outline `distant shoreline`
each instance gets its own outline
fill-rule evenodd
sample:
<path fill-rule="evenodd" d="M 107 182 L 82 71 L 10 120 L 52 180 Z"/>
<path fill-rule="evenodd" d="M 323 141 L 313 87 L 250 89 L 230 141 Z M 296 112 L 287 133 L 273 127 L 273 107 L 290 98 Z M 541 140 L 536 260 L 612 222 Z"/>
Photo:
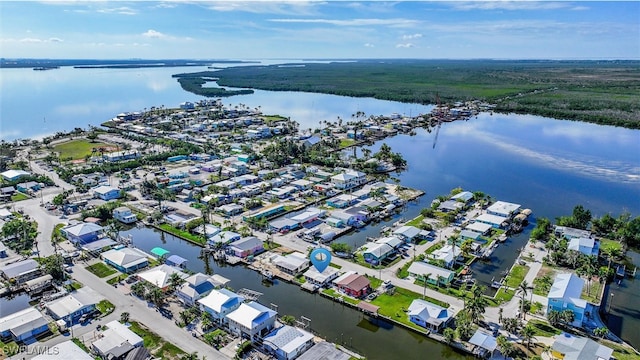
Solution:
<path fill-rule="evenodd" d="M 159 67 L 175 67 L 198 66 L 209 66 L 215 63 L 237 64 L 254 63 L 259 63 L 256 61 L 230 60 L 218 60 L 214 59 L 204 60 L 198 60 L 180 59 L 176 60 L 166 59 L 145 59 L 113 60 L 85 59 L 5 59 L 0 59 L 0 68 L 52 68 L 63 67 L 86 68 L 136 68 Z"/>

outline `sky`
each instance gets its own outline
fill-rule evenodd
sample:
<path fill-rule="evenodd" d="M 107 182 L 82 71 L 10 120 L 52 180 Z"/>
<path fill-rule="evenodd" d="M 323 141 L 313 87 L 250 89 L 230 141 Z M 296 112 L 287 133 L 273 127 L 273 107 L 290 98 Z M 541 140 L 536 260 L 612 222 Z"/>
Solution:
<path fill-rule="evenodd" d="M 0 58 L 108 59 L 351 59 L 355 58 L 550 59 L 640 59 L 640 1 L 611 2 L 577 1 L 476 1 L 435 2 L 414 1 L 228 1 L 0 1 Z"/>

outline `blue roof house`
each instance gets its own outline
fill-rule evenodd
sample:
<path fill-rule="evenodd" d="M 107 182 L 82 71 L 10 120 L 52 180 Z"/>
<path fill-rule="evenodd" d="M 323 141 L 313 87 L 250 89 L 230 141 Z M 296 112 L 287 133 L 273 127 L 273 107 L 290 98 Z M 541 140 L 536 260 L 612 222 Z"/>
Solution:
<path fill-rule="evenodd" d="M 585 316 L 585 311 L 587 307 L 587 301 L 582 299 L 581 296 L 585 281 L 579 277 L 572 273 L 562 273 L 557 275 L 547 297 L 548 301 L 547 313 L 554 311 L 572 310 L 575 316 L 572 326 L 581 327 Z"/>

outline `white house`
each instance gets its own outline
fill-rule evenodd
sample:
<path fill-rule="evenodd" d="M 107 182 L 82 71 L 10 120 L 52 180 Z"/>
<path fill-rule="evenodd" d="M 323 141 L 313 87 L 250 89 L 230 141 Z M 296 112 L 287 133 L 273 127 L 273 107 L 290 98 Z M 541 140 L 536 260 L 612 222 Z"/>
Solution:
<path fill-rule="evenodd" d="M 106 263 L 125 273 L 131 273 L 148 265 L 148 255 L 138 249 L 125 247 L 120 249 L 114 249 L 101 253 L 100 255 Z"/>
<path fill-rule="evenodd" d="M 277 314 L 276 312 L 254 301 L 241 304 L 237 309 L 230 313 L 226 317 L 230 331 L 238 336 L 246 337 L 253 341 L 264 336 L 274 327 Z"/>
<path fill-rule="evenodd" d="M 83 314 L 91 312 L 96 309 L 96 305 L 103 297 L 89 287 L 85 286 L 68 295 L 50 302 L 45 305 L 47 311 L 54 320 L 64 320 L 69 325 L 75 323 Z"/>
<path fill-rule="evenodd" d="M 133 223 L 137 221 L 137 219 L 136 215 L 132 213 L 131 209 L 127 208 L 129 207 L 122 206 L 113 210 L 113 217 L 117 220 L 126 224 L 128 224 Z"/>
<path fill-rule="evenodd" d="M 456 245 L 449 245 L 451 244 L 443 246 L 443 247 L 432 252 L 431 258 L 435 260 L 439 260 L 443 261 L 445 267 L 450 268 L 454 265 L 456 260 L 462 255 L 461 249 Z"/>
<path fill-rule="evenodd" d="M 52 348 L 56 351 L 47 351 L 43 352 L 32 358 L 32 360 L 57 360 L 62 359 L 85 360 L 94 360 L 94 357 L 86 352 L 77 345 L 71 340 L 67 340 L 56 345 Z"/>
<path fill-rule="evenodd" d="M 433 265 L 424 262 L 418 261 L 414 261 L 409 267 L 407 271 L 413 277 L 420 280 L 425 280 L 429 283 L 434 285 L 438 285 L 442 284 L 445 285 L 451 282 L 455 276 L 455 272 Z"/>
<path fill-rule="evenodd" d="M 555 336 L 555 340 L 551 347 L 551 356 L 553 359 L 574 360 L 610 360 L 613 356 L 613 349 L 612 349 L 593 340 L 585 337 L 577 336 L 562 332 L 561 334 Z"/>
<path fill-rule="evenodd" d="M 230 280 L 219 277 L 223 279 L 223 281 L 219 281 L 211 276 L 200 273 L 192 275 L 185 279 L 185 283 L 179 288 L 176 295 L 185 305 L 190 306 L 194 305 L 197 301 L 207 295 L 217 287 L 225 285 Z"/>
<path fill-rule="evenodd" d="M 497 201 L 487 208 L 487 213 L 493 215 L 509 218 L 516 214 L 520 211 L 521 205 L 519 204 L 512 203 L 501 201 Z"/>
<path fill-rule="evenodd" d="M 419 299 L 413 300 L 408 309 L 408 315 L 411 322 L 435 332 L 440 332 L 451 320 L 453 314 L 449 313 L 447 309 L 432 303 Z"/>
<path fill-rule="evenodd" d="M 314 285 L 321 287 L 325 286 L 331 283 L 335 279 L 339 276 L 339 271 L 335 267 L 327 266 L 321 273 L 314 267 L 310 267 L 304 274 L 306 281 L 311 283 Z"/>
<path fill-rule="evenodd" d="M 274 330 L 263 338 L 263 345 L 265 349 L 279 360 L 294 360 L 308 349 L 314 345 L 313 336 L 311 333 L 301 329 L 287 325 L 285 325 Z"/>
<path fill-rule="evenodd" d="M 366 183 L 366 174 L 358 171 L 352 170 L 346 171 L 346 172 L 332 176 L 331 179 L 332 184 L 337 188 L 342 189 L 349 189 Z"/>
<path fill-rule="evenodd" d="M 102 332 L 102 337 L 95 341 L 92 345 L 93 350 L 104 359 L 114 358 L 115 359 L 121 358 L 130 351 L 137 347 L 143 346 L 143 339 L 138 335 L 129 329 L 126 325 L 114 320 L 106 324 L 107 329 Z"/>
<path fill-rule="evenodd" d="M 92 190 L 93 192 L 94 197 L 97 198 L 107 201 L 114 199 L 116 199 L 120 197 L 120 189 L 109 186 L 103 185 Z"/>
<path fill-rule="evenodd" d="M 506 217 L 501 216 L 493 214 L 485 213 L 486 214 L 482 214 L 475 218 L 475 221 L 483 223 L 488 224 L 495 228 L 501 228 L 502 224 L 506 222 L 508 218 Z"/>
<path fill-rule="evenodd" d="M 222 289 L 214 289 L 205 297 L 197 301 L 201 310 L 209 313 L 213 317 L 215 321 L 221 324 L 226 321 L 226 316 L 240 306 L 244 300 L 244 297 L 224 288 Z"/>
<path fill-rule="evenodd" d="M 570 239 L 568 246 L 568 250 L 573 250 L 589 256 L 598 256 L 599 250 L 599 242 L 592 238 L 588 237 L 575 237 Z"/>
<path fill-rule="evenodd" d="M 309 267 L 309 261 L 304 254 L 298 252 L 294 252 L 286 255 L 275 255 L 272 259 L 272 261 L 276 266 L 279 270 L 291 275 L 295 276 L 297 275 Z"/>
<path fill-rule="evenodd" d="M 169 280 L 172 274 L 176 273 L 185 280 L 189 275 L 185 273 L 180 269 L 176 267 L 171 266 L 164 264 L 158 266 L 137 274 L 140 279 L 144 280 L 153 285 L 163 290 L 167 289 L 170 283 Z"/>

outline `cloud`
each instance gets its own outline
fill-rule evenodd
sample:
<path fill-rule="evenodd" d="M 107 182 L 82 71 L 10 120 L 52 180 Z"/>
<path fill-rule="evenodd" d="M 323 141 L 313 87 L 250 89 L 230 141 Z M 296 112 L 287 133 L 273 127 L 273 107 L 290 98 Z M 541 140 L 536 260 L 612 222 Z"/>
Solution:
<path fill-rule="evenodd" d="M 529 10 L 554 10 L 564 8 L 570 8 L 575 6 L 567 2 L 537 1 L 475 1 L 473 2 L 452 2 L 448 4 L 457 10 L 462 10 L 466 11 L 471 10 L 506 10 L 510 11 Z"/>
<path fill-rule="evenodd" d="M 415 33 L 417 34 L 407 34 L 402 36 L 403 41 L 404 40 L 407 40 L 421 38 L 423 35 L 419 33 Z"/>
<path fill-rule="evenodd" d="M 417 20 L 406 19 L 402 18 L 385 19 L 371 18 L 366 18 L 342 20 L 336 19 L 298 19 L 284 18 L 282 19 L 270 19 L 267 21 L 283 23 L 297 23 L 320 24 L 326 24 L 338 26 L 405 26 L 417 24 Z"/>
<path fill-rule="evenodd" d="M 411 43 L 400 43 L 396 45 L 396 48 L 411 48 L 415 47 L 415 45 Z"/>
<path fill-rule="evenodd" d="M 54 43 L 63 42 L 63 40 L 59 38 L 56 37 L 52 37 L 47 39 L 33 38 L 30 37 L 26 38 L 18 39 L 17 42 L 24 43 Z M 3 39 L 3 41 L 8 42 L 15 42 L 16 40 L 14 39 Z"/>
<path fill-rule="evenodd" d="M 129 7 L 118 7 L 116 8 L 104 8 L 97 10 L 97 12 L 102 13 L 110 14 L 131 15 L 137 15 L 138 11 Z"/>
<path fill-rule="evenodd" d="M 53 37 L 52 37 L 47 40 L 50 42 L 63 42 L 63 40 L 59 38 Z"/>
<path fill-rule="evenodd" d="M 364 47 L 367 47 L 372 48 L 376 46 L 370 43 L 366 43 L 365 42 Z"/>
<path fill-rule="evenodd" d="M 43 42 L 43 40 L 35 38 L 22 38 L 24 39 L 20 39 L 19 42 L 28 43 L 38 43 Z"/>
<path fill-rule="evenodd" d="M 263 14 L 299 15 L 310 15 L 317 14 L 316 6 L 327 4 L 322 1 L 293 0 L 287 1 L 267 1 L 221 1 L 201 2 L 200 4 L 213 11 L 226 12 L 236 11 Z"/>
<path fill-rule="evenodd" d="M 150 38 L 166 38 L 167 36 L 167 35 L 152 29 L 150 29 L 148 30 L 142 34 L 142 36 Z"/>

